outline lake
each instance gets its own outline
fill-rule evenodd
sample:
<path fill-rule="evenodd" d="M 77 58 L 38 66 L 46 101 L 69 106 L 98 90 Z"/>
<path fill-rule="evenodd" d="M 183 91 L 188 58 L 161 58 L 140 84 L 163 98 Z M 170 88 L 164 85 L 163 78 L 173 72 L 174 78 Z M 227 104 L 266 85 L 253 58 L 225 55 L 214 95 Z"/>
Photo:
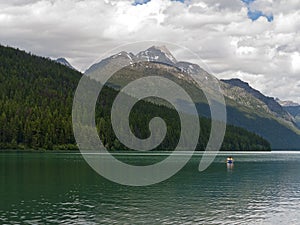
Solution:
<path fill-rule="evenodd" d="M 1 152 L 0 160 L 0 224 L 43 224 L 47 223 L 56 224 L 165 224 L 300 224 L 300 154 L 290 152 L 238 154 L 233 154 L 235 161 L 233 168 L 227 168 L 225 161 L 227 154 L 219 154 L 212 165 L 205 171 L 201 173 L 197 171 L 201 155 L 195 155 L 181 171 L 169 179 L 161 183 L 145 187 L 131 187 L 118 185 L 101 177 L 89 167 L 80 154 L 72 153 L 39 153 Z M 151 155 L 139 155 L 125 154 L 118 157 L 132 163 L 144 161 L 158 160 L 165 157 L 159 154 Z"/>

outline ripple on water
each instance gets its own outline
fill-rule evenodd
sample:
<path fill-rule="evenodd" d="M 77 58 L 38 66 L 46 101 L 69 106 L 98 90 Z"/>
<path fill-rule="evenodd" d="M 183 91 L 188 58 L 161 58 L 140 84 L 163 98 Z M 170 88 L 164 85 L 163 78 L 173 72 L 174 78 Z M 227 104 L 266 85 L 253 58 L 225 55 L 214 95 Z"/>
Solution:
<path fill-rule="evenodd" d="M 197 169 L 200 157 L 195 156 L 186 167 L 172 178 L 159 184 L 147 187 L 128 187 L 117 185 L 102 178 L 89 168 L 79 155 L 68 158 L 60 156 L 40 161 L 38 156 L 25 158 L 17 165 L 12 161 L 13 157 L 1 161 L 0 177 L 7 177 L 4 183 L 0 184 L 0 223 L 5 224 L 9 223 L 16 224 L 24 223 L 29 224 L 123 224 L 260 224 L 297 224 L 300 220 L 300 154 L 287 155 L 270 153 L 259 155 L 247 155 L 243 154 L 233 155 L 236 161 L 233 169 L 228 170 L 224 161 L 225 155 L 217 157 L 214 164 L 201 174 Z M 131 155 L 127 157 L 135 157 Z"/>

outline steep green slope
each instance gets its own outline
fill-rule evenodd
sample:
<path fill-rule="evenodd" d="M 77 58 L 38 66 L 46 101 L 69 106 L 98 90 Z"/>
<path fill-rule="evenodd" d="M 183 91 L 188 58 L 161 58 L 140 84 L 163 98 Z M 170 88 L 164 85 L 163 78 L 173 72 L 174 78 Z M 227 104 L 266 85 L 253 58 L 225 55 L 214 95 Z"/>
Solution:
<path fill-rule="evenodd" d="M 271 117 L 267 116 L 263 116 L 259 114 L 253 114 L 253 112 L 247 108 L 242 108 L 233 106 L 229 103 L 227 105 L 228 123 L 237 126 L 245 128 L 249 131 L 253 132 L 263 137 L 269 141 L 273 150 L 300 150 L 300 137 L 295 131 L 285 124 L 278 121 Z"/>
<path fill-rule="evenodd" d="M 255 111 L 251 108 L 244 106 L 238 104 L 230 99 L 226 98 L 227 118 L 227 124 L 229 124 L 247 129 L 249 131 L 257 134 L 269 141 L 273 150 L 300 150 L 300 137 L 296 130 L 289 126 L 285 123 L 282 123 L 274 118 L 273 115 L 263 114 L 259 111 Z M 206 117 L 210 117 L 210 110 L 208 105 L 204 103 L 198 104 L 199 111 L 201 115 Z"/>
<path fill-rule="evenodd" d="M 47 59 L 30 55 L 22 51 L 4 47 L 0 47 L 0 122 L 1 126 L 0 131 L 0 148 L 16 148 L 20 147 L 33 148 L 42 148 L 49 149 L 62 147 L 67 148 L 75 148 L 71 122 L 71 114 L 73 97 L 73 93 L 81 76 L 80 73 Z"/>
<path fill-rule="evenodd" d="M 50 60 L 28 54 L 24 52 L 11 48 L 0 46 L 0 149 L 22 148 L 39 149 L 77 149 L 73 135 L 71 119 L 73 96 L 82 74 Z M 168 128 L 168 132 L 165 139 L 158 149 L 167 150 L 172 149 L 176 146 L 180 129 L 177 112 L 167 107 L 150 103 L 140 102 L 135 106 L 130 118 L 130 124 L 134 133 L 139 137 L 147 137 L 148 133 L 148 121 L 154 116 L 158 115 L 165 118 Z M 110 108 L 115 96 L 118 92 L 107 86 L 99 97 L 96 113 L 96 120 L 98 128 L 101 130 L 100 136 L 106 146 L 110 149 L 126 149 L 115 137 L 110 124 Z M 228 126 L 223 148 L 227 150 L 266 150 L 270 149 L 269 143 L 259 136 L 238 127 Z M 204 149 L 210 132 L 210 120 L 201 117 L 201 135 L 199 139 L 198 149 Z"/>
<path fill-rule="evenodd" d="M 136 104 L 130 114 L 130 122 L 132 131 L 137 137 L 144 138 L 148 137 L 150 133 L 148 129 L 149 120 L 155 117 L 159 117 L 163 118 L 167 125 L 168 131 L 165 139 L 155 150 L 171 150 L 175 148 L 178 142 L 180 135 L 180 125 L 178 113 L 174 110 L 161 104 L 155 104 L 148 101 L 141 101 Z M 244 129 L 230 125 L 227 125 L 225 137 L 222 146 L 222 150 L 265 150 L 270 149 L 270 144 L 264 139 L 259 136 Z M 96 117 L 100 119 L 97 122 L 99 130 L 105 129 L 109 135 L 102 134 L 101 138 L 108 149 L 127 149 L 126 147 L 119 143 L 114 134 L 111 126 L 110 117 L 110 110 L 114 97 L 120 92 L 106 86 L 99 97 L 99 102 L 102 107 L 96 111 Z M 200 117 L 201 130 L 197 150 L 204 150 L 209 139 L 211 121 L 204 117 Z"/>

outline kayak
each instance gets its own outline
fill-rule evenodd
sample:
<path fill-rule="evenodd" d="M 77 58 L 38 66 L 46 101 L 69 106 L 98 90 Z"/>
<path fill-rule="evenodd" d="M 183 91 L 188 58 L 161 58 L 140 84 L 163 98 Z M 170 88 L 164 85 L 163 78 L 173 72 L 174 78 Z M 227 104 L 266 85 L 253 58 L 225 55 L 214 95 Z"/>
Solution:
<path fill-rule="evenodd" d="M 232 157 L 228 157 L 227 159 L 227 163 L 230 164 L 232 164 L 234 161 Z"/>

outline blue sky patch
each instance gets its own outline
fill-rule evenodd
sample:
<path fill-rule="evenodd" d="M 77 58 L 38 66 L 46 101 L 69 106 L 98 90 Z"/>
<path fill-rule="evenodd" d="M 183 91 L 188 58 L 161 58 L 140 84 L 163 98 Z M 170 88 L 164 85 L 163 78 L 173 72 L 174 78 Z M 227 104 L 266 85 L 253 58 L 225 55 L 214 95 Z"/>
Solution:
<path fill-rule="evenodd" d="M 264 17 L 269 21 L 267 22 L 271 22 L 275 19 L 274 18 L 273 14 L 269 15 L 267 15 L 260 11 L 254 11 L 248 10 L 248 17 L 253 21 L 254 21 L 260 18 L 260 17 Z"/>
<path fill-rule="evenodd" d="M 152 0 L 135 0 L 133 4 L 134 5 L 141 5 L 146 4 Z"/>
<path fill-rule="evenodd" d="M 252 10 L 251 11 L 250 6 L 255 0 L 241 0 L 242 2 L 246 4 L 248 9 L 248 13 L 247 14 L 249 19 L 252 19 L 250 20 L 255 21 L 261 17 L 265 17 L 268 21 L 268 22 L 272 22 L 274 19 L 274 17 L 272 13 L 270 14 L 266 14 L 259 10 Z"/>
<path fill-rule="evenodd" d="M 242 2 L 246 3 L 248 5 L 256 0 L 242 0 Z"/>

